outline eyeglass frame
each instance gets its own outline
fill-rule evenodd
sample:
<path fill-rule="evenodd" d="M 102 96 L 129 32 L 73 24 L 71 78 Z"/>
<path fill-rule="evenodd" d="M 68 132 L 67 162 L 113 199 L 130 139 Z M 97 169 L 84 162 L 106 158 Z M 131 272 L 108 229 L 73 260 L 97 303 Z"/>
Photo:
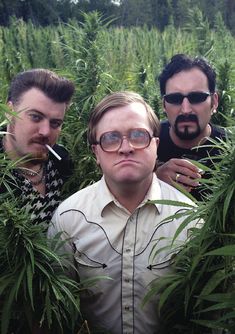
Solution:
<path fill-rule="evenodd" d="M 166 94 L 165 93 L 162 97 L 166 102 L 170 104 L 179 106 L 180 105 L 183 103 L 184 98 L 187 98 L 190 104 L 198 104 L 204 102 L 205 102 L 208 97 L 213 95 L 215 93 L 200 91 L 192 91 L 185 95 L 179 92 L 172 93 Z M 205 97 L 205 99 L 201 101 L 197 102 L 191 102 L 190 99 L 190 95 L 192 95 L 193 94 L 203 94 Z M 183 100 L 179 103 L 176 103 L 168 102 L 166 98 L 171 95 L 179 95 L 182 99 Z"/>
<path fill-rule="evenodd" d="M 123 142 L 124 138 L 126 138 L 127 139 L 129 144 L 133 149 L 138 150 L 144 149 L 148 147 L 150 144 L 152 139 L 155 138 L 153 135 L 151 136 L 148 130 L 144 128 L 133 128 L 128 131 L 127 134 L 123 135 L 120 131 L 116 131 L 116 130 L 104 132 L 105 133 L 101 134 L 99 141 L 94 142 L 93 145 L 100 145 L 101 148 L 104 152 L 109 153 L 117 152 L 120 148 Z M 148 135 L 149 141 L 147 145 L 139 148 L 137 148 L 131 144 L 130 139 L 129 141 L 128 135 L 131 131 L 135 131 L 133 130 L 142 130 Z M 120 134 L 120 138 L 121 140 L 119 145 L 115 150 L 107 151 L 107 150 L 103 148 L 101 140 L 104 135 L 108 133 L 118 133 Z"/>

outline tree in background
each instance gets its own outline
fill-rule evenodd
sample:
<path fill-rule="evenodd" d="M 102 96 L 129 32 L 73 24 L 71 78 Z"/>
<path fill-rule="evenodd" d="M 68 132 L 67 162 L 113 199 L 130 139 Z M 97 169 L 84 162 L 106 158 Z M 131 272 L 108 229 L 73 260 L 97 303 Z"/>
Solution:
<path fill-rule="evenodd" d="M 83 16 L 81 12 L 88 13 L 92 11 L 97 11 L 101 13 L 104 18 L 111 17 L 117 18 L 112 24 L 128 27 L 133 26 L 141 26 L 146 25 L 149 27 L 154 26 L 163 31 L 172 18 L 175 27 L 181 27 L 186 23 L 187 19 L 188 11 L 195 7 L 195 0 L 120 0 L 118 1 L 110 0 L 20 0 L 22 1 L 14 0 L 10 1 L 0 0 L 0 25 L 5 26 L 9 24 L 11 15 L 17 18 L 22 18 L 25 22 L 31 21 L 36 25 L 40 25 L 44 26 L 54 24 L 58 24 L 61 22 L 67 22 L 72 19 L 83 21 Z M 208 20 L 210 28 L 214 28 L 216 15 L 221 13 L 226 26 L 235 35 L 235 4 L 234 0 L 197 0 L 196 5 Z"/>
<path fill-rule="evenodd" d="M 127 1 L 123 1 L 119 9 L 120 13 L 121 13 L 120 17 L 121 18 L 117 21 L 119 25 L 124 26 L 141 26 L 145 25 L 149 27 L 153 25 L 152 16 L 152 7 L 151 0 L 147 0 L 143 2 L 142 0 L 125 0 Z"/>
<path fill-rule="evenodd" d="M 172 16 L 175 27 L 181 27 L 186 23 L 189 10 L 192 10 L 196 5 L 207 19 L 210 25 L 210 29 L 214 27 L 215 17 L 220 12 L 226 25 L 234 34 L 235 30 L 235 2 L 232 0 L 216 0 L 218 1 L 211 0 L 200 0 L 196 2 L 192 0 L 151 0 L 147 1 L 143 0 L 134 1 L 130 0 L 120 0 L 120 9 L 117 8 L 117 16 L 119 11 L 121 14 L 121 19 L 117 22 L 121 25 L 126 26 L 139 25 L 150 24 L 156 27 L 162 31 L 169 24 L 171 15 Z M 138 17 L 145 18 L 145 23 L 141 18 L 138 22 Z"/>

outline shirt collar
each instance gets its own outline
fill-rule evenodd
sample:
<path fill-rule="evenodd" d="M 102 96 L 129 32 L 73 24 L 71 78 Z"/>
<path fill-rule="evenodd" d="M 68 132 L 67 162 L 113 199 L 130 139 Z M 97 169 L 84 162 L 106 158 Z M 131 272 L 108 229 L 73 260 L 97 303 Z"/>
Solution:
<path fill-rule="evenodd" d="M 99 206 L 99 212 L 101 212 L 101 217 L 104 209 L 111 203 L 115 201 L 115 199 L 111 192 L 110 191 L 105 181 L 105 179 L 103 175 L 101 179 L 99 182 L 98 186 L 99 188 L 98 193 L 103 195 L 99 197 L 97 201 L 97 205 Z"/>
<path fill-rule="evenodd" d="M 140 204 L 138 207 L 140 207 L 146 204 L 155 206 L 159 213 L 161 213 L 162 208 L 162 204 L 154 203 L 148 203 L 148 201 L 159 200 L 163 199 L 162 198 L 162 192 L 161 188 L 160 183 L 155 173 L 154 172 L 152 182 L 148 191 L 144 199 Z M 103 211 L 110 203 L 115 203 L 117 206 L 117 201 L 110 191 L 105 181 L 104 175 L 100 180 L 99 185 L 100 190 L 99 193 L 103 194 L 101 195 L 103 196 L 98 199 L 98 204 L 100 208 L 101 215 L 102 217 Z"/>
<path fill-rule="evenodd" d="M 154 172 L 152 182 L 148 191 L 144 199 L 140 205 L 138 206 L 142 206 L 146 204 L 153 205 L 155 206 L 159 213 L 161 213 L 162 208 L 162 204 L 154 203 L 148 203 L 148 201 L 161 200 L 162 200 L 162 191 L 159 180 Z"/>

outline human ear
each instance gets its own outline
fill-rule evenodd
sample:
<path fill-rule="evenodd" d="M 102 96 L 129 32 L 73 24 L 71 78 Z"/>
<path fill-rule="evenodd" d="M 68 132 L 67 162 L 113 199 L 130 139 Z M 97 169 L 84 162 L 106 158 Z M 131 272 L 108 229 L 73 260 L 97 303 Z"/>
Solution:
<path fill-rule="evenodd" d="M 216 110 L 218 106 L 219 100 L 218 94 L 216 93 L 215 92 L 212 96 L 212 104 L 211 102 L 212 110 L 213 110 L 212 113 L 216 113 Z"/>
<path fill-rule="evenodd" d="M 166 110 L 165 106 L 166 104 L 164 98 L 162 98 L 162 108 L 165 114 L 166 114 Z"/>
<path fill-rule="evenodd" d="M 9 102 L 8 100 L 6 109 L 5 114 L 5 116 L 9 122 L 11 122 L 14 116 L 13 113 L 14 111 L 13 104 L 10 100 Z"/>
<path fill-rule="evenodd" d="M 156 137 L 155 139 L 157 147 L 159 146 L 160 139 L 158 138 L 160 137 Z"/>
<path fill-rule="evenodd" d="M 92 151 L 96 157 L 96 161 L 97 165 L 100 165 L 99 158 L 98 150 L 97 149 L 97 145 L 92 144 L 94 145 L 91 146 L 92 150 Z"/>

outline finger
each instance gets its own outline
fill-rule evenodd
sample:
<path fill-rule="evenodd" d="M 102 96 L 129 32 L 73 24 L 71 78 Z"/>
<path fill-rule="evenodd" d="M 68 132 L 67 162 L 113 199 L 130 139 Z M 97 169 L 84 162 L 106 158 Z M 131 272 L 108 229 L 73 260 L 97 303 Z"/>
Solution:
<path fill-rule="evenodd" d="M 201 171 L 200 169 L 191 162 L 185 159 L 172 159 L 172 161 L 175 165 L 176 168 L 180 170 L 183 168 L 183 169 L 190 170 L 195 173 L 200 173 Z"/>
<path fill-rule="evenodd" d="M 177 182 L 183 184 L 188 187 L 196 187 L 200 185 L 200 184 L 197 178 L 195 178 L 195 179 L 182 174 L 177 174 Z"/>
<path fill-rule="evenodd" d="M 179 178 L 180 178 L 180 174 L 178 173 L 176 173 L 175 181 L 178 182 Z"/>

